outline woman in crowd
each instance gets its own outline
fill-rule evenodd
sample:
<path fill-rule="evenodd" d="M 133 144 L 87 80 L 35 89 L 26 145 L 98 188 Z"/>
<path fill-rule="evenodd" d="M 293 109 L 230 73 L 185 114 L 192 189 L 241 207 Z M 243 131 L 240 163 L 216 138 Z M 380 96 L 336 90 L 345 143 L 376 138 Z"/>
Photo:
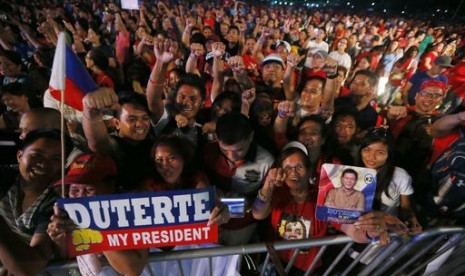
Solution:
<path fill-rule="evenodd" d="M 409 197 L 414 192 L 411 184 L 412 180 L 410 176 L 404 169 L 394 166 L 394 147 L 392 137 L 387 129 L 383 128 L 378 128 L 369 133 L 362 142 L 360 148 L 360 155 L 361 165 L 367 168 L 375 169 L 377 173 L 376 177 L 377 181 L 373 209 L 382 211 L 400 218 L 410 229 L 410 234 L 417 234 L 421 232 L 422 228 L 415 215 Z"/>
<path fill-rule="evenodd" d="M 107 55 L 103 52 L 97 48 L 91 50 L 87 53 L 85 57 L 86 67 L 91 71 L 92 77 L 98 87 L 109 87 L 114 89 L 115 85 L 114 81 L 107 73 L 109 65 L 109 59 Z"/>
<path fill-rule="evenodd" d="M 289 240 L 315 238 L 326 236 L 327 223 L 315 219 L 316 197 L 316 190 L 312 189 L 309 180 L 311 172 L 309 159 L 304 145 L 289 147 L 283 150 L 277 160 L 277 167 L 270 170 L 263 186 L 259 192 L 252 208 L 254 219 L 262 220 L 270 216 L 270 231 L 276 239 L 284 239 Z M 381 236 L 382 243 L 386 242 L 387 235 L 379 230 L 378 225 L 385 226 L 384 221 L 372 212 L 360 217 L 356 224 L 348 224 L 337 226 L 341 230 L 357 242 L 367 242 L 367 238 L 377 238 Z M 289 275 L 303 275 L 308 268 L 318 252 L 318 248 L 312 248 L 308 250 L 301 250 Z M 285 262 L 289 261 L 293 254 L 293 250 L 279 251 L 280 259 Z"/>
<path fill-rule="evenodd" d="M 185 138 L 173 135 L 166 135 L 160 137 L 154 144 L 152 148 L 152 155 L 156 170 L 156 176 L 155 181 L 148 183 L 148 190 L 158 191 L 184 189 L 192 189 L 203 188 L 209 186 L 209 181 L 207 176 L 203 172 L 199 171 L 195 165 L 195 149 L 191 142 Z"/>
<path fill-rule="evenodd" d="M 416 58 L 419 51 L 417 46 L 411 46 L 404 54 L 394 65 L 391 71 L 388 82 L 386 86 L 385 92 L 388 98 L 384 104 L 389 105 L 395 100 L 396 95 L 405 84 L 408 79 L 414 74 L 417 68 L 417 63 Z"/>
<path fill-rule="evenodd" d="M 359 131 L 360 115 L 358 111 L 353 106 L 344 106 L 338 108 L 333 115 L 330 125 L 330 132 L 324 150 L 326 157 L 326 162 L 331 163 L 350 165 L 355 165 L 357 162 L 358 142 L 357 135 Z"/>
<path fill-rule="evenodd" d="M 0 115 L 0 129 L 3 128 L 15 130 L 19 128 L 19 123 L 22 115 L 32 108 L 41 106 L 41 102 L 36 98 L 30 96 L 27 90 L 28 88 L 26 84 L 18 83 L 11 83 L 4 86 L 0 89 L 0 97 L 3 104 L 10 110 L 7 110 Z"/>

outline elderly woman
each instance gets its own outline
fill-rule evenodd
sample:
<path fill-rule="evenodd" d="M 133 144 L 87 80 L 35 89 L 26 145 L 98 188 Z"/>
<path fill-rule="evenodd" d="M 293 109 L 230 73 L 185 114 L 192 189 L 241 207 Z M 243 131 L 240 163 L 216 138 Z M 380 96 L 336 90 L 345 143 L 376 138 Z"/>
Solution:
<path fill-rule="evenodd" d="M 260 220 L 270 217 L 271 233 L 275 233 L 275 239 L 306 239 L 325 236 L 328 223 L 314 219 L 315 215 L 317 191 L 311 188 L 309 177 L 311 173 L 309 159 L 306 153 L 305 146 L 301 145 L 297 147 L 286 147 L 281 153 L 277 161 L 277 167 L 270 170 L 263 186 L 259 192 L 252 209 L 254 218 Z M 384 230 L 385 224 L 378 214 L 369 213 L 360 217 L 356 223 L 352 224 L 334 225 L 357 242 L 364 243 L 381 237 L 381 242 L 385 243 L 389 242 L 387 234 Z M 317 253 L 318 248 L 311 248 L 298 256 L 294 263 L 293 273 L 302 273 L 307 270 Z M 288 262 L 294 251 L 281 251 L 279 253 L 281 261 Z"/>

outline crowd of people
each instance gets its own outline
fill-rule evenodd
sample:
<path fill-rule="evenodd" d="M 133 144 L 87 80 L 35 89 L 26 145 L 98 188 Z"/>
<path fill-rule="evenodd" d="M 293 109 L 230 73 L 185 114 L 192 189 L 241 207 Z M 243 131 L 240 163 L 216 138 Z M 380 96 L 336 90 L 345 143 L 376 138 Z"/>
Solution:
<path fill-rule="evenodd" d="M 141 4 L 138 10 L 124 10 L 119 4 L 108 1 L 1 1 L 0 6 L 0 97 L 0 135 L 7 137 L 15 136 L 22 141 L 13 162 L 4 154 L 1 178 L 0 219 L 0 259 L 5 273 L 35 275 L 47 266 L 50 261 L 66 257 L 66 236 L 73 227 L 65 213 L 54 205 L 61 192 L 61 113 L 65 119 L 66 168 L 65 195 L 71 198 L 110 194 L 216 187 L 217 198 L 245 198 L 245 212 L 242 218 L 230 218 L 228 208 L 220 203 L 211 212 L 209 224 L 219 224 L 219 245 L 236 245 L 262 241 L 319 237 L 340 231 L 361 243 L 373 241 L 389 244 L 388 231 L 413 235 L 433 226 L 463 225 L 465 214 L 465 197 L 462 190 L 464 169 L 458 156 L 463 156 L 465 112 L 461 103 L 465 93 L 465 35 L 461 26 L 438 24 L 431 20 L 403 17 L 384 18 L 378 15 L 323 9 L 259 5 L 225 1 L 221 3 L 174 1 Z M 331 224 L 315 219 L 315 211 L 321 168 L 324 162 L 376 169 L 377 185 L 372 212 L 364 213 L 355 224 Z M 79 99 L 79 106 L 65 105 L 63 109 L 48 87 L 58 35 L 64 32 L 67 43 L 79 58 L 98 88 Z M 140 275 L 147 263 L 148 248 L 88 254 L 77 258 L 83 275 L 98 275 L 106 260 L 116 272 L 126 275 Z M 291 271 L 297 276 L 307 269 L 318 251 L 301 251 Z M 357 181 L 357 173 L 350 168 L 342 174 L 350 181 Z M 293 252 L 280 252 L 281 261 L 289 262 Z M 363 198 L 356 204 L 355 209 L 366 210 Z M 331 192 L 333 202 L 345 190 Z"/>

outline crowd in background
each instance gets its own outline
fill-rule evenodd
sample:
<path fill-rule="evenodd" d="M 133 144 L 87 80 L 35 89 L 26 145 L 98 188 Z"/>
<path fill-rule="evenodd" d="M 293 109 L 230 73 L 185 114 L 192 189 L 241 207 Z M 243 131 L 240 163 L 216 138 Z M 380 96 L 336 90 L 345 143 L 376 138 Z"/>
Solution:
<path fill-rule="evenodd" d="M 411 17 L 391 17 L 339 10 L 261 5 L 226 1 L 221 3 L 173 1 L 141 4 L 138 10 L 124 10 L 118 2 L 76 0 L 72 1 L 9 1 L 0 3 L 0 97 L 0 135 L 24 141 L 11 162 L 6 153 L 2 158 L 2 167 L 0 209 L 0 260 L 9 273 L 36 274 L 51 260 L 66 257 L 66 235 L 73 228 L 65 213 L 52 205 L 61 194 L 60 115 L 64 113 L 66 138 L 66 197 L 79 197 L 119 193 L 201 188 L 214 185 L 218 197 L 245 197 L 246 211 L 243 218 L 230 218 L 227 207 L 219 203 L 211 213 L 209 224 L 220 224 L 219 244 L 234 245 L 271 240 L 319 237 L 342 231 L 358 242 L 380 241 L 382 245 L 389 243 L 387 230 L 402 234 L 417 234 L 433 226 L 462 225 L 465 217 L 464 169 L 462 165 L 465 113 L 462 104 L 465 93 L 465 40 L 462 26 Z M 377 171 L 377 185 L 373 205 L 374 212 L 365 213 L 355 224 L 330 224 L 314 219 L 321 167 L 325 163 L 371 168 Z M 64 32 L 67 43 L 83 63 L 98 89 L 61 108 L 60 100 L 49 87 L 53 58 L 59 35 Z M 88 254 L 77 258 L 84 275 L 97 275 L 104 267 L 103 256 L 115 271 L 127 275 L 139 275 L 146 265 L 148 250 L 140 249 Z M 296 276 L 306 270 L 317 252 L 313 249 L 299 254 L 292 271 Z M 293 252 L 280 252 L 281 261 L 288 262 Z M 355 196 L 351 190 L 342 190 L 349 196 Z"/>

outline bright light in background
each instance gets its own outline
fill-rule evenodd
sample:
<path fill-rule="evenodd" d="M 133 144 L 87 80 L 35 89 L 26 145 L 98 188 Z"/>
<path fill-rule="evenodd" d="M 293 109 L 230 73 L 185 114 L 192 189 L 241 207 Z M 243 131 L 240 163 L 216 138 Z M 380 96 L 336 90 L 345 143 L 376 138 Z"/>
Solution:
<path fill-rule="evenodd" d="M 388 77 L 380 77 L 378 83 L 377 91 L 377 95 L 378 97 L 386 93 L 385 88 L 388 81 Z"/>
<path fill-rule="evenodd" d="M 373 6 L 376 4 L 373 2 L 370 4 Z"/>
<path fill-rule="evenodd" d="M 347 2 L 347 5 L 350 5 L 350 2 Z"/>

